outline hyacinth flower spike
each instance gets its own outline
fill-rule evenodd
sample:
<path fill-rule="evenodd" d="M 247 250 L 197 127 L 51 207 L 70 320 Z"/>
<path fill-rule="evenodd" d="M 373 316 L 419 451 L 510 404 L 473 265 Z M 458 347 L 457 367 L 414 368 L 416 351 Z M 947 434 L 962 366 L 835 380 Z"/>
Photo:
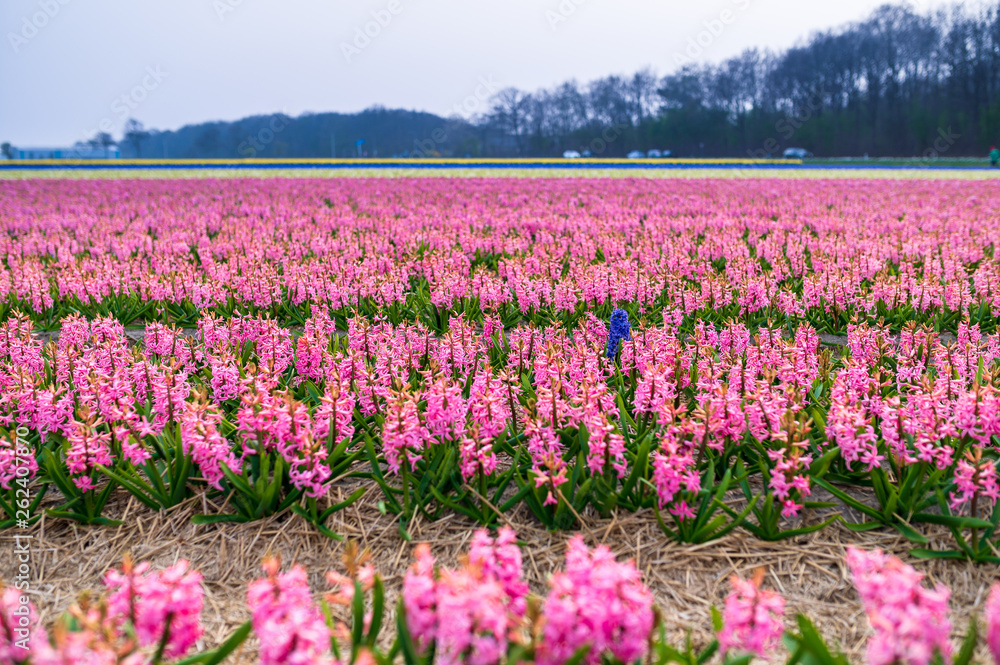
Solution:
<path fill-rule="evenodd" d="M 616 307 L 612 312 L 608 336 L 606 354 L 609 359 L 613 359 L 617 353 L 619 348 L 619 344 L 621 340 L 631 341 L 630 332 L 630 325 L 628 314 L 625 310 Z"/>

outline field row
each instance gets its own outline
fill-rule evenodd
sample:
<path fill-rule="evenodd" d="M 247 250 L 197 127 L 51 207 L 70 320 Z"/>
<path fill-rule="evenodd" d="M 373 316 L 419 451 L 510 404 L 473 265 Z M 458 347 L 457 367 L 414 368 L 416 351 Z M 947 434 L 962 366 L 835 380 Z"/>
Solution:
<path fill-rule="evenodd" d="M 571 328 L 589 313 L 606 320 L 615 306 L 627 310 L 633 320 L 681 317 L 686 333 L 700 320 L 720 325 L 734 317 L 749 327 L 810 324 L 821 333 L 843 333 L 850 321 L 884 322 L 897 331 L 911 321 L 953 333 L 964 320 L 992 333 L 1000 313 L 1000 267 L 994 255 L 1000 224 L 995 187 L 977 182 L 892 183 L 819 181 L 806 186 L 786 181 L 425 180 L 336 180 L 226 181 L 153 181 L 149 182 L 31 181 L 8 184 L 1 191 L 0 316 L 23 310 L 39 328 L 56 329 L 68 313 L 113 317 L 125 324 L 153 320 L 193 327 L 201 314 L 269 316 L 286 325 L 303 325 L 313 306 L 326 307 L 342 329 L 350 316 L 385 317 L 389 322 L 420 321 L 439 334 L 457 314 L 478 325 L 495 318 L 506 326 L 555 320 Z"/>
<path fill-rule="evenodd" d="M 960 323 L 955 340 L 945 345 L 935 331 L 909 324 L 898 337 L 883 326 L 850 325 L 844 354 L 821 350 L 817 332 L 806 323 L 792 330 L 698 323 L 692 335 L 682 335 L 678 319 L 655 326 L 635 324 L 619 309 L 607 323 L 587 314 L 576 328 L 526 325 L 505 331 L 497 324 L 476 328 L 457 315 L 442 336 L 419 323 L 394 324 L 353 317 L 342 335 L 326 311 L 315 309 L 298 338 L 269 318 L 203 316 L 193 337 L 158 323 L 147 324 L 141 347 L 132 344 L 119 321 L 66 316 L 57 341 L 42 345 L 26 316 L 14 315 L 0 326 L 0 417 L 6 432 L 0 440 L 0 504 L 11 525 L 37 519 L 45 496 L 50 516 L 90 523 L 109 523 L 101 513 L 113 491 L 127 491 L 155 511 L 203 493 L 224 510 L 196 516 L 198 522 L 247 521 L 290 510 L 334 538 L 325 521 L 362 494 L 330 500 L 359 477 L 381 489 L 384 509 L 400 515 L 401 532 L 417 512 L 432 519 L 455 511 L 489 526 L 520 504 L 549 529 L 573 529 L 583 511 L 654 510 L 667 537 L 686 542 L 706 542 L 740 527 L 767 541 L 816 531 L 856 510 L 851 529 L 894 528 L 921 545 L 921 524 L 945 524 L 956 538 L 953 551 L 914 550 L 921 555 L 996 562 L 997 437 L 1000 433 L 1000 337 Z M 811 498 L 818 487 L 829 501 Z"/>
<path fill-rule="evenodd" d="M 747 665 L 754 657 L 773 658 L 784 645 L 788 665 L 848 665 L 837 644 L 827 644 L 806 615 L 786 619 L 784 596 L 763 586 L 765 568 L 759 568 L 750 580 L 733 575 L 723 609 L 712 608 L 714 640 L 700 648 L 668 641 L 653 595 L 633 561 L 619 562 L 606 545 L 590 549 L 579 535 L 569 540 L 562 568 L 549 575 L 545 597 L 532 594 L 524 577 L 521 551 L 514 530 L 502 527 L 494 538 L 485 530 L 477 531 L 457 568 L 440 567 L 427 543 L 415 547 L 414 562 L 405 573 L 394 617 L 387 611 L 386 590 L 368 552 L 348 543 L 340 569 L 326 572 L 327 592 L 315 598 L 305 570 L 297 564 L 283 570 L 280 559 L 267 557 L 262 564 L 263 576 L 251 580 L 243 593 L 251 618 L 218 645 L 205 646 L 202 616 L 206 597 L 201 574 L 183 559 L 165 569 L 153 569 L 148 562 L 136 563 L 129 558 L 105 573 L 101 596 L 84 595 L 50 626 L 43 626 L 32 603 L 14 587 L 0 587 L 0 662 L 16 665 L 103 665 L 218 664 L 251 642 L 260 665 L 392 665 L 535 663 L 539 665 L 587 665 L 636 663 L 698 665 L 718 654 L 723 665 Z M 942 583 L 928 589 L 923 574 L 884 552 L 848 548 L 845 562 L 873 632 L 867 642 L 867 662 L 874 665 L 943 663 L 969 665 L 980 643 L 1000 662 L 1000 583 L 994 583 L 985 604 L 985 634 L 974 614 L 956 649 L 949 612 L 950 589 Z"/>

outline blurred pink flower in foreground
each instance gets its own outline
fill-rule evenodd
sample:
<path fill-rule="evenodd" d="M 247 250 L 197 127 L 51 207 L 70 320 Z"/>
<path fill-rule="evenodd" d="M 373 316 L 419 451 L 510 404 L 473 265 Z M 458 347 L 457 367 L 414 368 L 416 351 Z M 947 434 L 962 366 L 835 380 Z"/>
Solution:
<path fill-rule="evenodd" d="M 598 664 L 606 652 L 622 662 L 635 662 L 647 653 L 649 635 L 653 628 L 654 618 L 652 592 L 641 582 L 641 574 L 632 562 L 618 563 L 609 548 L 602 545 L 590 551 L 579 534 L 569 541 L 565 571 L 555 573 L 550 580 L 551 589 L 543 607 L 545 623 L 536 658 L 538 665 L 557 665 L 566 661 L 579 649 L 589 644 L 590 648 L 585 663 Z"/>
<path fill-rule="evenodd" d="M 986 633 L 985 639 L 995 663 L 1000 663 L 1000 582 L 995 582 L 991 588 L 988 598 L 985 605 Z"/>
<path fill-rule="evenodd" d="M 868 662 L 872 665 L 927 665 L 938 651 L 946 663 L 950 662 L 953 647 L 949 640 L 951 625 L 948 615 L 949 590 L 941 584 L 930 590 L 922 585 L 923 575 L 894 556 L 885 555 L 882 551 L 865 552 L 857 548 L 848 547 L 847 563 L 874 632 L 868 646 Z"/>
<path fill-rule="evenodd" d="M 745 580 L 734 574 L 730 579 L 732 589 L 725 601 L 725 608 L 723 614 L 723 627 L 718 636 L 720 645 L 720 650 L 724 653 L 732 648 L 763 657 L 777 645 L 784 630 L 783 621 L 785 599 L 777 592 L 760 588 L 765 572 L 763 568 L 758 568 L 751 580 Z"/>

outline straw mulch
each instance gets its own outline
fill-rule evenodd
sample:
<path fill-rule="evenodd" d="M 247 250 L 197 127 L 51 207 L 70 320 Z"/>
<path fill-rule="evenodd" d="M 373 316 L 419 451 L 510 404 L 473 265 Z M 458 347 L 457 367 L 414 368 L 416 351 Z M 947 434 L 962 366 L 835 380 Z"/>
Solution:
<path fill-rule="evenodd" d="M 843 563 L 848 544 L 893 551 L 926 573 L 931 583 L 943 582 L 951 588 L 955 634 L 964 633 L 970 613 L 981 614 L 988 588 L 997 576 L 997 566 L 977 566 L 966 562 L 916 560 L 906 554 L 911 544 L 891 530 L 855 533 L 836 523 L 812 535 L 774 543 L 763 542 L 741 531 L 707 544 L 692 546 L 666 541 L 651 513 L 623 513 L 607 520 L 586 513 L 581 531 L 589 545 L 605 543 L 620 557 L 635 560 L 656 596 L 669 635 L 678 645 L 690 629 L 697 645 L 710 641 L 710 606 L 722 606 L 731 574 L 750 576 L 758 565 L 767 567 L 767 584 L 787 597 L 789 627 L 794 613 L 805 612 L 831 642 L 837 641 L 853 662 L 862 662 L 868 625 Z M 296 562 L 307 568 L 314 591 L 326 591 L 325 571 L 339 567 L 344 544 L 323 537 L 296 516 L 287 514 L 248 524 L 193 525 L 189 516 L 207 509 L 200 498 L 167 513 L 153 513 L 119 491 L 105 514 L 125 521 L 121 527 L 91 527 L 44 518 L 32 530 L 33 599 L 47 622 L 68 607 L 82 590 L 99 589 L 102 574 L 129 552 L 138 560 L 150 559 L 159 567 L 186 557 L 204 574 L 206 645 L 213 646 L 249 617 L 245 605 L 246 583 L 259 575 L 259 563 L 266 554 L 279 554 L 285 563 Z M 450 566 L 467 547 L 475 525 L 455 514 L 433 522 L 419 519 L 410 525 L 412 544 L 400 538 L 396 518 L 378 511 L 379 489 L 373 488 L 357 504 L 333 516 L 328 526 L 371 551 L 393 606 L 415 542 L 429 542 L 440 563 Z M 569 533 L 544 531 L 522 507 L 506 516 L 523 542 L 525 575 L 536 593 L 544 593 L 546 576 L 561 566 Z M 0 578 L 9 580 L 15 575 L 15 556 L 0 557 Z M 252 663 L 253 644 L 249 641 L 244 650 L 229 662 Z M 930 547 L 948 547 L 950 536 L 944 531 L 934 534 Z M 0 533 L 0 546 L 13 553 L 13 537 Z"/>

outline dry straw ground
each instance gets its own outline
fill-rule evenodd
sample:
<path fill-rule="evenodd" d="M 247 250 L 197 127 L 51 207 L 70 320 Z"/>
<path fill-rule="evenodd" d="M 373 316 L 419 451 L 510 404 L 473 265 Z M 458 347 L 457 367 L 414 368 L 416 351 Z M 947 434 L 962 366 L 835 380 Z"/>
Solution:
<path fill-rule="evenodd" d="M 953 589 L 952 609 L 957 633 L 964 631 L 970 612 L 980 613 L 989 586 L 997 576 L 998 567 L 950 561 L 917 561 L 908 556 L 909 542 L 890 530 L 857 534 L 836 523 L 814 534 L 776 543 L 762 542 L 740 531 L 710 544 L 691 546 L 667 541 L 651 513 L 621 514 L 605 520 L 586 513 L 581 531 L 589 544 L 605 543 L 620 557 L 634 559 L 657 598 L 669 635 L 679 643 L 689 629 L 699 645 L 710 640 L 710 606 L 721 605 L 731 573 L 749 576 L 758 565 L 767 567 L 767 583 L 787 596 L 789 613 L 806 612 L 828 639 L 837 641 L 854 662 L 862 662 L 868 626 L 842 560 L 849 544 L 895 552 L 927 573 L 930 582 L 943 582 Z M 324 537 L 290 513 L 250 524 L 193 525 L 189 516 L 210 507 L 192 501 L 168 513 L 153 513 L 119 491 L 106 514 L 124 521 L 122 527 L 87 527 L 68 522 L 43 519 L 33 528 L 32 562 L 36 602 L 47 621 L 68 607 L 82 590 L 99 589 L 103 573 L 128 553 L 164 566 L 186 557 L 203 573 L 206 591 L 205 644 L 214 645 L 248 617 L 244 601 L 247 582 L 258 575 L 260 560 L 268 553 L 280 555 L 286 563 L 297 561 L 308 570 L 314 591 L 326 590 L 325 571 L 339 566 L 343 544 Z M 373 488 L 359 503 L 333 516 L 330 527 L 370 550 L 394 603 L 415 542 L 429 542 L 442 564 L 452 564 L 467 547 L 475 525 L 456 514 L 434 522 L 419 519 L 411 525 L 412 544 L 401 539 L 395 518 L 378 512 L 378 488 Z M 523 508 L 506 516 L 524 544 L 525 573 L 535 592 L 544 593 L 547 574 L 561 566 L 569 533 L 544 531 Z M 0 556 L 0 577 L 10 579 L 14 573 L 14 556 Z M 252 663 L 253 644 L 249 643 L 231 662 Z M 933 533 L 931 547 L 947 546 L 950 535 Z M 12 536 L 6 533 L 0 536 L 2 550 L 13 552 Z"/>

